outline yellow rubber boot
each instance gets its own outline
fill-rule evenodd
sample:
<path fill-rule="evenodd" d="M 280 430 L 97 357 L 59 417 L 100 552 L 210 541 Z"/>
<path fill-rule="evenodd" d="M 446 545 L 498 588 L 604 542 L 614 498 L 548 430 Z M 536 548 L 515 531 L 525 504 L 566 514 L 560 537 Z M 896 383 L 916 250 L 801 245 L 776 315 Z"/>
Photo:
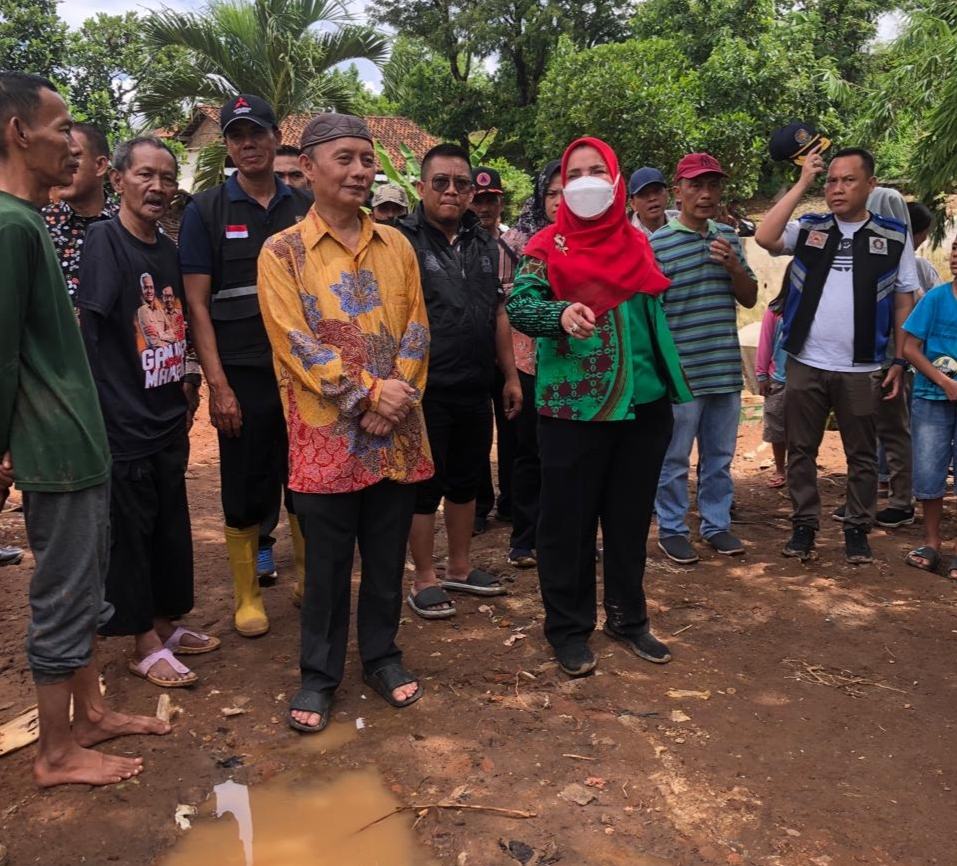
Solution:
<path fill-rule="evenodd" d="M 294 514 L 288 514 L 292 542 L 296 580 L 292 595 L 293 606 L 301 607 L 304 590 L 305 566 L 305 542 L 298 519 Z"/>
<path fill-rule="evenodd" d="M 259 533 L 258 524 L 244 529 L 237 529 L 226 525 L 225 530 L 227 549 L 234 586 L 235 600 L 234 628 L 244 637 L 255 637 L 265 634 L 269 629 L 269 623 L 264 606 L 257 575 L 256 561 Z"/>

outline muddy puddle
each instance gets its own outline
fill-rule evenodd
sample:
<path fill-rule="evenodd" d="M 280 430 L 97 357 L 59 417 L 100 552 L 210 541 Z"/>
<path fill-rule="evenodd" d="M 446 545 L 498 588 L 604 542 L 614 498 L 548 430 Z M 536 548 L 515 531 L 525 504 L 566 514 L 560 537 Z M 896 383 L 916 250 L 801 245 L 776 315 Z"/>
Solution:
<path fill-rule="evenodd" d="M 312 774 L 306 768 L 283 774 L 265 783 L 249 787 L 230 779 L 214 787 L 212 796 L 172 851 L 158 862 L 158 866 L 436 866 L 436 862 L 417 841 L 411 828 L 415 815 L 408 811 L 389 816 L 401 803 L 392 795 L 375 769 L 343 772 L 328 780 L 317 781 L 321 771 Z M 304 738 L 296 751 L 317 754 L 342 745 L 355 737 L 355 726 L 333 725 L 322 735 Z"/>

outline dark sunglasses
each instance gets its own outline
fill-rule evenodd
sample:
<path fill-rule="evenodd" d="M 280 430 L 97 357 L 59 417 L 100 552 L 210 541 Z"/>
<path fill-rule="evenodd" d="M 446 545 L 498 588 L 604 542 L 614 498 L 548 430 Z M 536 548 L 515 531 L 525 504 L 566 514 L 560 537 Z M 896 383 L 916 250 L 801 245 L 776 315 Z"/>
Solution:
<path fill-rule="evenodd" d="M 435 192 L 443 192 L 447 190 L 451 184 L 454 187 L 456 194 L 462 194 L 470 190 L 473 186 L 472 180 L 458 176 L 452 177 L 440 174 L 432 177 L 430 181 L 431 187 Z"/>

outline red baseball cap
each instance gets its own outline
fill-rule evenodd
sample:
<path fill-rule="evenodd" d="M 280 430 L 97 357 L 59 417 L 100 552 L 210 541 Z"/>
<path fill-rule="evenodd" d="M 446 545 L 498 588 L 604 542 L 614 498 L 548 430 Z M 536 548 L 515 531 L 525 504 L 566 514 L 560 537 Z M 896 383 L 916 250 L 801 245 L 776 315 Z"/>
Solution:
<path fill-rule="evenodd" d="M 675 180 L 694 178 L 703 174 L 718 174 L 726 177 L 728 176 L 717 159 L 707 153 L 692 153 L 686 155 L 678 162 L 675 173 Z"/>

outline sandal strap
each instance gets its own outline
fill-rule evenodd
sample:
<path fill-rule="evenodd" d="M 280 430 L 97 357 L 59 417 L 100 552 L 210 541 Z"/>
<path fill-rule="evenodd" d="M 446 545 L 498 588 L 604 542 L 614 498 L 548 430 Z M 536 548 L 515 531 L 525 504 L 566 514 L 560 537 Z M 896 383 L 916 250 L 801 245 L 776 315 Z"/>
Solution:
<path fill-rule="evenodd" d="M 429 586 L 413 595 L 413 601 L 418 607 L 425 608 L 436 607 L 443 604 L 451 604 L 452 600 L 446 591 L 441 586 Z"/>
<path fill-rule="evenodd" d="M 175 652 L 181 645 L 181 641 L 184 636 L 190 636 L 206 643 L 208 643 L 210 639 L 208 635 L 202 633 L 179 625 L 164 643 L 164 647 Z"/>
<path fill-rule="evenodd" d="M 137 669 L 143 676 L 147 675 L 155 664 L 160 661 L 166 661 L 171 668 L 177 673 L 181 675 L 185 675 L 191 672 L 189 668 L 178 660 L 175 657 L 169 649 L 164 647 L 164 648 L 148 655 L 141 661 L 136 664 Z"/>
<path fill-rule="evenodd" d="M 321 716 L 328 712 L 332 703 L 332 690 L 319 691 L 304 689 L 300 689 L 291 701 L 289 706 L 290 710 L 316 713 Z"/>
<path fill-rule="evenodd" d="M 500 579 L 494 575 L 479 569 L 472 569 L 469 573 L 464 583 L 474 586 L 481 587 L 490 587 L 500 585 Z"/>
<path fill-rule="evenodd" d="M 390 693 L 400 686 L 409 684 L 417 681 L 416 676 L 411 673 L 400 664 L 396 663 L 388 664 L 369 673 L 368 677 L 377 681 L 381 686 L 383 690 L 387 690 Z"/>

